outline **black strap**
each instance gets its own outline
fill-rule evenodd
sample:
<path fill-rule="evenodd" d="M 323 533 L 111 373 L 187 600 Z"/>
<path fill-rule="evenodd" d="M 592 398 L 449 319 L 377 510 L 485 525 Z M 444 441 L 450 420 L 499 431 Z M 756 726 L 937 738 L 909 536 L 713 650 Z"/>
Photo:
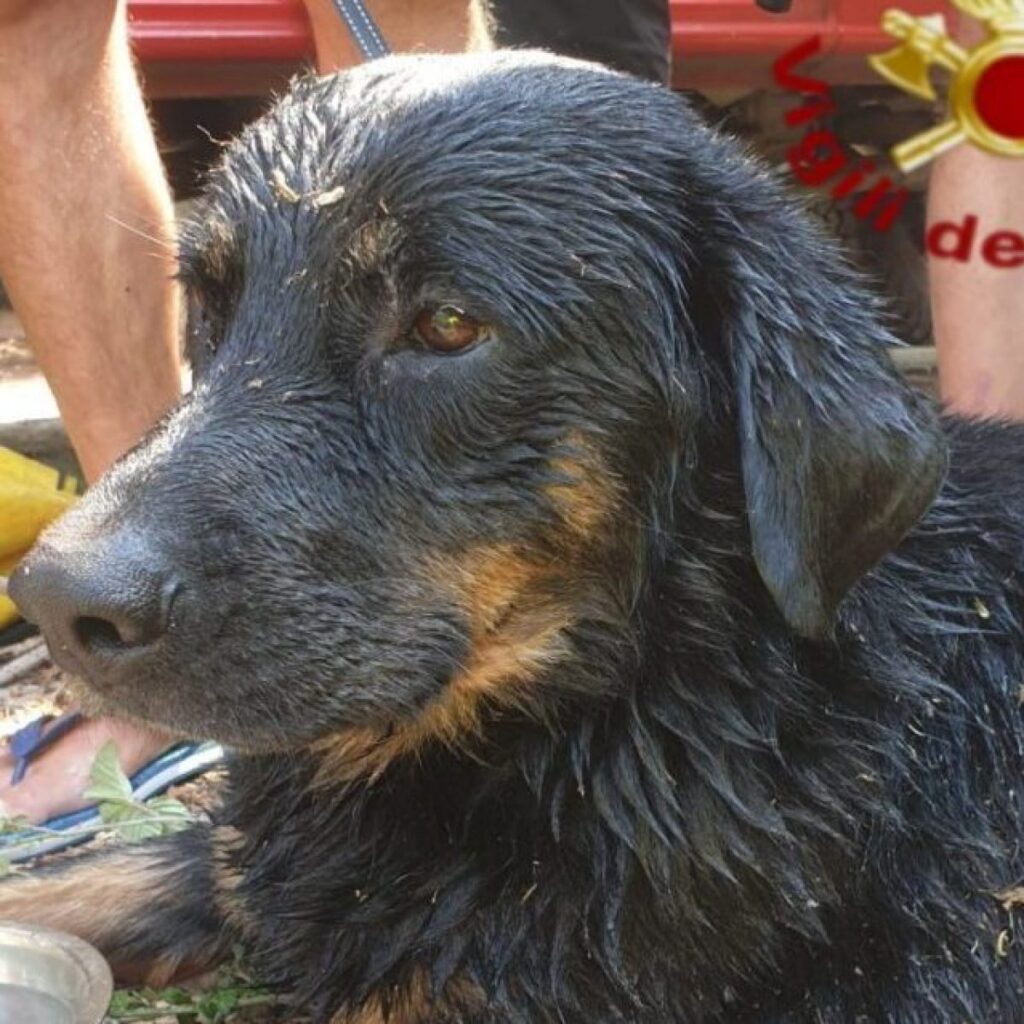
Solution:
<path fill-rule="evenodd" d="M 333 0 L 335 7 L 348 28 L 349 32 L 365 60 L 371 60 L 388 55 L 391 52 L 378 27 L 362 0 Z"/>
<path fill-rule="evenodd" d="M 335 7 L 364 58 L 370 60 L 385 56 L 391 52 L 379 28 L 362 0 L 333 0 Z M 785 13 L 791 8 L 791 0 L 756 0 L 757 4 L 765 10 L 774 13 Z"/>

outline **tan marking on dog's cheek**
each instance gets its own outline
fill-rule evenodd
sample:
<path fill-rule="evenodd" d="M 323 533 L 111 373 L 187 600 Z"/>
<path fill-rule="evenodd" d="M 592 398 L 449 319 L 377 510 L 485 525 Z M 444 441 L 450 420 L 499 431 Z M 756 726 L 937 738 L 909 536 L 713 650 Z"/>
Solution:
<path fill-rule="evenodd" d="M 551 572 L 551 567 L 531 557 L 511 544 L 500 544 L 493 547 L 477 549 L 461 561 L 441 562 L 433 572 L 441 587 L 449 593 L 470 624 L 471 641 L 494 629 L 511 606 L 537 583 Z"/>
<path fill-rule="evenodd" d="M 435 741 L 453 748 L 466 747 L 478 738 L 487 707 L 517 707 L 528 712 L 535 706 L 530 686 L 543 671 L 570 653 L 564 637 L 574 618 L 567 605 L 544 594 L 544 586 L 554 574 L 554 564 L 532 559 L 509 544 L 491 548 L 479 549 L 459 564 L 441 563 L 434 569 L 435 577 L 466 616 L 469 630 L 469 650 L 463 663 L 437 697 L 414 720 L 384 729 L 350 729 L 319 742 L 313 749 L 324 759 L 317 779 L 321 782 L 347 782 L 361 776 L 377 777 L 396 759 L 416 754 L 424 745 Z"/>
<path fill-rule="evenodd" d="M 314 751 L 322 760 L 315 782 L 326 785 L 351 782 L 362 777 L 374 780 L 399 759 L 416 756 L 428 743 L 437 742 L 454 749 L 467 748 L 480 736 L 485 711 L 488 707 L 506 706 L 529 710 L 533 704 L 529 685 L 543 668 L 556 662 L 566 655 L 567 649 L 562 637 L 571 620 L 566 614 L 525 644 L 498 639 L 480 646 L 441 692 L 415 720 L 386 729 L 350 729 L 314 744 Z"/>
<path fill-rule="evenodd" d="M 440 700 L 433 702 L 416 723 L 417 743 L 433 737 L 453 748 L 480 734 L 483 715 L 488 706 L 516 707 L 529 713 L 536 703 L 531 693 L 531 686 L 543 671 L 568 655 L 568 647 L 562 638 L 573 620 L 566 609 L 554 607 L 538 613 L 515 618 L 494 633 L 480 637 L 472 646 L 465 663 L 449 682 Z"/>
<path fill-rule="evenodd" d="M 620 504 L 617 485 L 594 445 L 579 432 L 574 432 L 565 439 L 564 446 L 572 450 L 572 454 L 559 455 L 550 460 L 550 467 L 566 481 L 547 485 L 544 491 L 553 501 L 568 534 L 562 540 L 567 560 L 572 561 L 581 556 L 595 544 L 607 538 L 614 521 L 614 511 Z"/>
<path fill-rule="evenodd" d="M 396 759 L 412 756 L 431 741 L 455 748 L 468 748 L 480 737 L 485 713 L 492 708 L 516 708 L 527 714 L 541 714 L 541 701 L 534 691 L 538 677 L 571 654 L 566 634 L 576 620 L 571 593 L 578 586 L 587 562 L 606 547 L 618 501 L 617 490 L 594 446 L 579 434 L 565 439 L 564 449 L 573 453 L 554 457 L 550 466 L 565 481 L 547 485 L 544 490 L 558 511 L 559 525 L 530 544 L 501 543 L 477 547 L 461 557 L 436 558 L 426 569 L 434 591 L 446 596 L 464 617 L 468 628 L 468 651 L 460 668 L 437 697 L 413 721 L 394 723 L 385 728 L 350 729 L 318 742 L 313 750 L 323 761 L 316 780 L 321 783 L 348 783 L 359 777 L 377 778 Z"/>

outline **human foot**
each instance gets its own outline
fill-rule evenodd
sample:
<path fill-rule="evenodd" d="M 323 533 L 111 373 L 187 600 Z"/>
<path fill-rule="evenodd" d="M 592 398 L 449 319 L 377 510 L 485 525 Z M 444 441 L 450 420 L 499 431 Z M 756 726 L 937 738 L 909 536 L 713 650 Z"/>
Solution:
<path fill-rule="evenodd" d="M 133 723 L 102 718 L 85 720 L 32 760 L 22 782 L 11 784 L 16 760 L 9 749 L 0 750 L 0 804 L 3 814 L 10 817 L 24 817 L 34 824 L 39 824 L 59 815 L 79 809 L 87 804 L 82 794 L 89 784 L 89 775 L 96 753 L 109 740 L 113 740 L 117 747 L 122 768 L 129 777 L 173 744 L 174 740 L 166 734 Z"/>

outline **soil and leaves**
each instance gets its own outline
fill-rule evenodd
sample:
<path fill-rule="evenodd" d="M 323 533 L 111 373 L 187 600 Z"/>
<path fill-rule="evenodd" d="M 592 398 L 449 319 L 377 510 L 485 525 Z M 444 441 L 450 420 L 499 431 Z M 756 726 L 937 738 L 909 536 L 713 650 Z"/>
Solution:
<path fill-rule="evenodd" d="M 282 1024 L 286 1021 L 298 1024 L 301 1018 L 289 1016 L 286 999 L 259 987 L 245 969 L 240 952 L 236 952 L 235 963 L 186 985 L 156 989 L 145 988 L 119 989 L 114 995 L 105 1024 L 134 1024 L 139 1021 L 151 1024 L 269 1024 Z"/>

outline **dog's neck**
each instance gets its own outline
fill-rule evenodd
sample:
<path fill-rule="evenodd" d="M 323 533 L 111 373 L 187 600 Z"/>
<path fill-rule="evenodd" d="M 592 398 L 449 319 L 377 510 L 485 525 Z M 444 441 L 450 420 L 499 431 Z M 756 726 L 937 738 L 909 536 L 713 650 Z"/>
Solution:
<path fill-rule="evenodd" d="M 571 693 L 545 721 L 502 713 L 487 721 L 479 744 L 466 751 L 435 745 L 394 763 L 374 778 L 323 786 L 312 781 L 322 769 L 315 758 L 269 758 L 249 767 L 229 813 L 246 838 L 244 856 L 260 875 L 281 880 L 268 913 L 306 921 L 291 941 L 307 941 L 333 962 L 325 972 L 361 999 L 387 982 L 386 957 L 453 966 L 471 953 L 475 928 L 507 932 L 509 964 L 535 979 L 539 1000 L 548 978 L 574 976 L 569 960 L 583 949 L 602 966 L 607 992 L 575 993 L 574 998 L 607 1006 L 628 1000 L 629 977 L 692 978 L 694 993 L 712 965 L 737 961 L 748 978 L 798 936 L 812 939 L 824 930 L 819 914 L 836 900 L 836 868 L 868 803 L 861 758 L 884 743 L 862 708 L 873 696 L 827 683 L 832 654 L 810 652 L 791 637 L 778 616 L 767 615 L 738 512 L 688 496 L 654 558 L 633 612 L 601 648 L 584 621 L 573 636 L 580 662 L 551 666 L 550 673 L 579 672 L 599 685 L 599 699 L 558 678 L 538 681 L 553 693 Z M 626 936 L 636 926 L 665 931 L 664 962 L 632 962 Z M 330 831 L 337 839 L 330 861 L 277 838 L 311 828 Z M 563 915 L 574 940 L 561 947 L 550 929 L 542 949 L 534 924 L 546 915 Z M 624 906 L 644 908 L 645 921 L 626 919 Z M 769 911 L 747 916 L 743 907 L 752 901 Z M 783 810 L 778 803 L 779 786 L 788 792 Z"/>

